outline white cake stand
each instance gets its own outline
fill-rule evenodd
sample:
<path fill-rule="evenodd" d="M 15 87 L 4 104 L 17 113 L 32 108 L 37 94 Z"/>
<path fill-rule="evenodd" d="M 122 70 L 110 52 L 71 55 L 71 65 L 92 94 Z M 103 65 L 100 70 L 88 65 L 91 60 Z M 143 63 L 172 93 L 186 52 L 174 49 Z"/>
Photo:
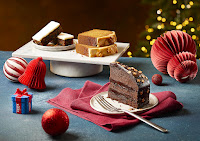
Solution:
<path fill-rule="evenodd" d="M 57 61 L 50 61 L 50 71 L 58 75 L 70 77 L 84 77 L 94 75 L 99 73 L 103 71 L 103 65 L 88 64 L 82 63 L 67 62 Z"/>
<path fill-rule="evenodd" d="M 116 54 L 104 57 L 94 57 L 92 58 L 76 53 L 75 49 L 68 50 L 64 51 L 58 51 L 52 50 L 54 51 L 49 51 L 37 49 L 36 45 L 31 41 L 26 44 L 14 52 L 13 51 L 12 56 L 18 57 L 29 58 L 34 58 L 41 57 L 45 60 L 50 60 L 50 71 L 58 75 L 69 77 L 84 77 L 94 75 L 99 73 L 103 71 L 103 65 L 108 65 L 112 62 L 118 61 L 116 60 L 123 55 L 125 51 L 129 48 L 130 44 L 128 43 L 121 43 L 117 42 L 118 49 L 118 53 Z"/>

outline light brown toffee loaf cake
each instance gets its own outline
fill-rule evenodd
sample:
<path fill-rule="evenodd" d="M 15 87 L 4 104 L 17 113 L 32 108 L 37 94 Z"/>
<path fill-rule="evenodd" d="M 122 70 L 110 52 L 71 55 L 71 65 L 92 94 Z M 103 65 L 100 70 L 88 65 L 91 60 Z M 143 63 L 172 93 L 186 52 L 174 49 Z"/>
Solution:
<path fill-rule="evenodd" d="M 114 54 L 118 52 L 117 45 L 115 44 L 107 46 L 101 47 L 97 47 L 81 44 L 76 44 L 76 52 L 89 57 L 102 57 Z"/>
<path fill-rule="evenodd" d="M 141 108 L 149 103 L 150 84 L 148 78 L 141 72 L 143 71 L 139 71 L 133 67 L 128 67 L 128 66 L 118 62 L 116 62 L 110 64 L 110 83 L 108 93 L 108 97 L 112 99 L 131 106 L 135 108 Z"/>
<path fill-rule="evenodd" d="M 49 23 L 37 33 L 32 37 L 33 41 L 37 44 L 40 45 L 44 45 L 44 46 L 46 45 L 58 36 L 62 31 L 62 26 L 61 28 L 60 23 L 53 21 L 52 21 Z"/>
<path fill-rule="evenodd" d="M 76 44 L 76 52 L 83 55 L 90 57 L 102 57 L 110 55 L 112 55 L 118 52 L 117 45 L 113 43 L 115 43 L 117 39 L 117 38 L 114 31 L 103 30 L 97 29 L 92 29 L 94 30 L 87 31 L 79 34 L 78 37 L 78 44 Z"/>
<path fill-rule="evenodd" d="M 99 47 L 108 46 L 113 44 L 115 44 L 113 43 L 117 41 L 117 39 L 116 35 L 114 31 L 102 30 L 98 29 L 95 29 L 88 31 L 78 34 L 78 42 L 79 44 L 83 44 L 92 46 Z"/>
<path fill-rule="evenodd" d="M 73 44 L 73 42 L 74 36 L 70 34 L 61 32 L 57 37 L 57 39 L 56 37 L 53 41 L 54 44 L 57 44 L 63 46 L 67 46 Z"/>

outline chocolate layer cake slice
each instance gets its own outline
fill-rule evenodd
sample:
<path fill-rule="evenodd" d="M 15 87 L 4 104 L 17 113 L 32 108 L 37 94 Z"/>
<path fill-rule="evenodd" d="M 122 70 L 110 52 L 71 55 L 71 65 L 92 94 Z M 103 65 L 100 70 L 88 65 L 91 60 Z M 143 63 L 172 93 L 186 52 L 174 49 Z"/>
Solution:
<path fill-rule="evenodd" d="M 102 57 L 114 54 L 118 52 L 117 45 L 115 44 L 107 46 L 101 47 L 97 47 L 81 44 L 76 44 L 76 52 L 89 57 Z"/>
<path fill-rule="evenodd" d="M 61 28 L 60 23 L 53 21 L 52 21 L 49 23 L 44 27 L 37 33 L 32 37 L 33 41 L 37 44 L 46 46 L 44 45 L 46 45 L 54 39 L 58 37 L 57 36 L 62 32 L 62 26 Z"/>
<path fill-rule="evenodd" d="M 79 44 L 83 44 L 92 46 L 99 47 L 108 46 L 113 44 L 115 44 L 113 43 L 117 41 L 117 39 L 116 35 L 114 31 L 102 30 L 98 29 L 95 29 L 88 31 L 78 34 L 78 42 Z"/>
<path fill-rule="evenodd" d="M 112 99 L 131 106 L 135 108 L 141 108 L 149 103 L 150 84 L 148 78 L 141 72 L 143 71 L 139 71 L 133 67 L 128 67 L 128 66 L 118 62 L 116 62 L 110 64 L 110 83 L 108 93 L 108 97 Z"/>

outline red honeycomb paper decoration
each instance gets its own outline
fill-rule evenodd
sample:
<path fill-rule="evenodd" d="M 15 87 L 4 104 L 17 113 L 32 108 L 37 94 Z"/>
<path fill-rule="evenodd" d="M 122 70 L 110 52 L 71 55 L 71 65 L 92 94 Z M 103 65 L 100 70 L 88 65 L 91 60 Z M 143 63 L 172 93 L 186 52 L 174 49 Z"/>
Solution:
<path fill-rule="evenodd" d="M 196 76 L 198 71 L 198 67 L 197 67 L 195 55 L 196 55 L 196 45 L 194 41 L 189 34 L 186 33 L 178 30 L 167 31 L 163 36 L 158 37 L 151 49 L 151 58 L 152 62 L 156 69 L 165 74 L 168 74 L 173 78 L 180 82 L 185 82 L 194 79 Z"/>
<path fill-rule="evenodd" d="M 38 89 L 45 89 L 46 87 L 45 81 L 44 80 L 46 73 L 46 66 L 42 59 L 42 57 L 38 57 L 38 58 L 31 61 L 29 63 L 24 73 L 18 78 L 19 82 L 29 87 L 29 88 Z"/>

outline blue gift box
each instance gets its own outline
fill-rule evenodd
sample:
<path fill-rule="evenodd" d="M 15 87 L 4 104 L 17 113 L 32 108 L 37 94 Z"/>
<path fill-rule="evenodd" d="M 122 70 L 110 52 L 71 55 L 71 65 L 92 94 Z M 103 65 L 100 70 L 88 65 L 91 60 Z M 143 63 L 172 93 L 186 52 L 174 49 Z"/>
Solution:
<path fill-rule="evenodd" d="M 13 113 L 24 114 L 29 114 L 27 113 L 31 112 L 32 108 L 32 102 L 33 94 L 31 93 L 26 93 L 28 92 L 22 93 L 24 92 L 20 93 L 17 93 L 16 91 L 16 93 L 12 95 L 13 109 Z"/>

